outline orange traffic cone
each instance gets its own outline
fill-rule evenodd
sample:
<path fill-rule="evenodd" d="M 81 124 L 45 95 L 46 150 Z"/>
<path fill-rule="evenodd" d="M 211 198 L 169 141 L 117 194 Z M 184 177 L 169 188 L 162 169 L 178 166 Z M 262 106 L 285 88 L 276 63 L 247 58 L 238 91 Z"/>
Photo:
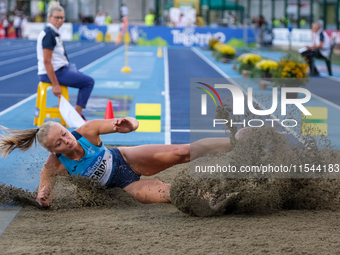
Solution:
<path fill-rule="evenodd" d="M 113 102 L 109 101 L 108 100 L 107 105 L 104 119 L 112 119 L 114 118 L 114 114 L 113 110 L 112 103 Z"/>

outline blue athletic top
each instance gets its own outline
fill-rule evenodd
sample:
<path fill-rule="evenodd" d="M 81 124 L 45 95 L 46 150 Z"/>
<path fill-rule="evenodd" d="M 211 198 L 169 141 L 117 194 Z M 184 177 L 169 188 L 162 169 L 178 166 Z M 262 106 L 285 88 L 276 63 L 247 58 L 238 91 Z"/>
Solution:
<path fill-rule="evenodd" d="M 115 171 L 115 162 L 113 165 L 113 161 L 111 152 L 101 143 L 101 146 L 96 146 L 91 143 L 80 134 L 76 131 L 71 132 L 78 141 L 85 151 L 84 157 L 78 161 L 70 159 L 61 154 L 57 154 L 58 158 L 68 171 L 72 175 L 78 175 L 88 177 L 97 180 L 102 184 L 106 186 L 113 175 Z"/>

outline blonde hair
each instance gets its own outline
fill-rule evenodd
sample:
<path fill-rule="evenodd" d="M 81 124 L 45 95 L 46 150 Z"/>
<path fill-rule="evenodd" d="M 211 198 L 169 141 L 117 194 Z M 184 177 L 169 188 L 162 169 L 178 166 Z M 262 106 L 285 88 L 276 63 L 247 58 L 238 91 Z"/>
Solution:
<path fill-rule="evenodd" d="M 46 149 L 48 149 L 46 142 L 46 138 L 49 132 L 51 127 L 55 125 L 60 125 L 60 123 L 50 121 L 43 124 L 40 128 L 34 129 L 23 130 L 13 129 L 9 129 L 0 125 L 0 128 L 3 134 L 0 138 L 0 156 L 5 157 L 10 154 L 13 150 L 18 149 L 22 151 L 26 151 L 35 143 L 36 146 L 36 140 L 38 140 L 39 144 Z"/>
<path fill-rule="evenodd" d="M 63 11 L 64 13 L 64 9 L 61 5 L 60 7 L 60 3 L 57 1 L 51 1 L 49 5 L 48 12 L 47 10 L 48 17 L 51 17 L 55 11 Z"/>

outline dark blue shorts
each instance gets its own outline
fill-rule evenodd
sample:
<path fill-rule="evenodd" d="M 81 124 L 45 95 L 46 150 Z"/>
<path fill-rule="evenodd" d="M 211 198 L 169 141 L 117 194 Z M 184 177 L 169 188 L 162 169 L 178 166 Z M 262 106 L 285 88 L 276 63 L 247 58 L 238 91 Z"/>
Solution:
<path fill-rule="evenodd" d="M 130 167 L 125 161 L 119 150 L 117 148 L 113 148 L 109 150 L 112 153 L 113 157 L 113 164 L 115 167 L 115 171 L 112 177 L 108 182 L 107 187 L 110 188 L 115 187 L 124 188 L 130 184 L 136 181 L 140 180 L 140 176 L 133 171 Z"/>

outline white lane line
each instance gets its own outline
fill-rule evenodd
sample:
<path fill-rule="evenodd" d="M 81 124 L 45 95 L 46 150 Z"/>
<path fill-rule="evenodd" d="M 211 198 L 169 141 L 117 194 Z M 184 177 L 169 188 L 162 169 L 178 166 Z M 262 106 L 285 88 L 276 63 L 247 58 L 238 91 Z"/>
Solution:
<path fill-rule="evenodd" d="M 36 53 L 32 54 L 11 59 L 3 61 L 0 62 L 0 66 L 3 65 L 17 62 L 28 59 L 32 58 L 36 58 Z M 79 42 L 78 44 L 69 46 L 65 48 L 68 50 L 82 46 L 81 45 Z M 70 55 L 72 55 L 71 53 Z"/>
<path fill-rule="evenodd" d="M 234 85 L 238 87 L 247 95 L 247 91 L 243 88 L 231 78 L 226 74 L 218 67 L 206 57 L 196 49 L 193 47 L 190 49 L 197 54 L 200 57 L 215 70 L 220 74 Z M 304 140 L 294 131 L 288 127 L 284 127 L 284 128 L 287 132 L 295 137 L 300 143 L 304 144 Z M 266 109 L 259 101 L 254 98 L 253 99 L 253 100 L 260 108 L 265 109 Z M 279 119 L 278 117 L 273 114 L 269 115 L 274 119 Z"/>
<path fill-rule="evenodd" d="M 23 100 L 22 100 L 14 105 L 13 105 L 10 107 L 0 112 L 0 116 L 1 116 L 20 106 L 29 101 L 32 99 L 34 99 L 37 95 L 37 93 L 34 94 Z"/>
<path fill-rule="evenodd" d="M 312 93 L 311 92 L 312 97 L 313 97 L 325 103 L 326 104 L 327 104 L 339 110 L 340 110 L 340 106 L 330 101 L 328 101 L 328 100 L 321 97 Z"/>
<path fill-rule="evenodd" d="M 37 69 L 37 65 L 30 67 L 14 73 L 0 77 L 0 81 L 2 81 L 10 78 L 15 77 L 22 74 L 32 71 L 36 69 Z"/>
<path fill-rule="evenodd" d="M 111 52 L 107 54 L 86 66 L 80 69 L 79 71 L 83 72 L 84 71 L 94 66 L 100 62 L 101 62 L 106 59 L 109 58 L 114 55 L 118 53 L 124 49 L 124 45 L 121 46 L 115 49 Z"/>
<path fill-rule="evenodd" d="M 0 77 L 0 81 L 1 81 L 14 77 L 31 71 L 37 69 L 37 65 L 31 67 L 30 68 L 24 69 L 20 71 L 7 75 Z M 97 45 L 84 50 L 83 50 L 70 54 L 69 57 L 72 57 L 84 54 L 90 51 L 92 51 L 101 48 L 105 46 L 105 44 L 101 44 L 103 45 Z M 82 71 L 85 67 L 84 68 L 79 70 L 80 71 Z"/>
<path fill-rule="evenodd" d="M 19 211 L 20 211 L 21 207 L 14 205 L 4 205 L 0 206 L 0 237 L 2 234 L 15 217 Z"/>
<path fill-rule="evenodd" d="M 92 67 L 96 64 L 113 55 L 117 53 L 117 51 L 121 51 L 123 48 L 123 46 L 120 47 L 115 49 L 111 52 L 95 61 L 86 66 L 79 70 L 79 71 L 83 71 L 88 69 L 88 68 Z M 8 108 L 0 112 L 0 116 L 1 116 L 20 106 L 25 103 L 33 99 L 37 96 L 37 93 L 36 93 Z M 48 90 L 52 88 L 50 87 L 49 87 Z M 0 76 L 0 80 L 1 82 L 1 78 Z"/>
<path fill-rule="evenodd" d="M 27 56 L 22 56 L 17 58 L 13 58 L 5 61 L 1 61 L 0 63 L 0 67 L 2 65 L 10 64 L 11 63 L 17 62 L 28 59 L 33 58 L 37 56 L 35 52 L 34 54 L 26 55 Z"/>
<path fill-rule="evenodd" d="M 83 50 L 80 50 L 80 51 L 69 54 L 68 53 L 68 57 L 73 57 L 84 54 L 85 53 L 95 50 L 96 50 L 105 46 L 105 44 L 103 43 L 100 44 Z"/>
<path fill-rule="evenodd" d="M 169 70 L 168 55 L 168 51 L 167 47 L 163 47 L 164 67 L 164 79 L 165 99 L 165 144 L 171 144 L 171 130 L 170 132 L 171 126 L 171 107 L 169 85 Z"/>
<path fill-rule="evenodd" d="M 11 55 L 25 52 L 30 51 L 35 51 L 35 47 L 31 47 L 33 48 L 27 48 L 19 50 L 9 51 L 2 53 L 0 53 L 0 56 L 7 56 Z"/>
<path fill-rule="evenodd" d="M 5 52 L 9 52 L 7 51 L 12 50 L 18 48 L 23 48 L 23 44 L 12 45 L 0 44 L 1 48 L 0 53 Z M 30 46 L 34 46 L 34 44 L 30 44 Z M 25 46 L 27 46 L 26 43 Z"/>
<path fill-rule="evenodd" d="M 30 94 L 22 94 L 8 93 L 0 93 L 0 97 L 26 97 L 32 95 Z"/>

